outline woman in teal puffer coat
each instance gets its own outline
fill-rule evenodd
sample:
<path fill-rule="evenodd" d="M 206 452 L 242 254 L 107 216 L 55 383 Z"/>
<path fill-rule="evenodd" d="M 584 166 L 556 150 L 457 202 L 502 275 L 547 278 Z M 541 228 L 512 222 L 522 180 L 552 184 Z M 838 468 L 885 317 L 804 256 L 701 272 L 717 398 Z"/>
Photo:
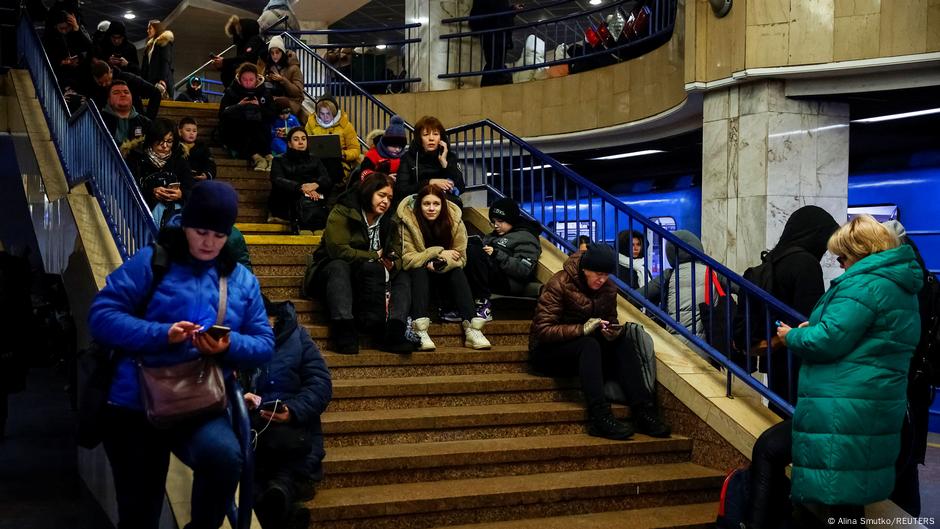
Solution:
<path fill-rule="evenodd" d="M 859 216 L 837 230 L 828 243 L 829 251 L 836 255 L 845 273 L 832 281 L 830 289 L 816 305 L 808 321 L 793 329 L 785 325 L 778 328 L 778 334 L 803 361 L 799 377 L 798 400 L 792 421 L 792 500 L 801 503 L 815 503 L 836 507 L 833 511 L 861 515 L 863 505 L 889 498 L 894 485 L 895 462 L 900 448 L 900 433 L 906 406 L 906 380 L 911 357 L 919 338 L 920 323 L 916 296 L 923 284 L 922 273 L 909 246 L 898 246 L 897 238 L 870 216 Z"/>

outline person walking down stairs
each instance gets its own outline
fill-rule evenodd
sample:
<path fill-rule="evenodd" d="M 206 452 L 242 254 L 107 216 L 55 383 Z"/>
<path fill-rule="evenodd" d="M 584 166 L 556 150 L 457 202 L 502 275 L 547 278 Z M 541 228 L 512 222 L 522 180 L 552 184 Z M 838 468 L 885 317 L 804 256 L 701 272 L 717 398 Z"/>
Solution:
<path fill-rule="evenodd" d="M 538 301 L 530 332 L 529 347 L 531 363 L 537 371 L 553 376 L 579 376 L 588 409 L 588 433 L 593 436 L 617 440 L 629 439 L 635 431 L 655 437 L 669 437 L 671 428 L 659 418 L 654 395 L 643 381 L 640 360 L 617 320 L 617 287 L 608 277 L 616 273 L 617 259 L 614 250 L 607 245 L 592 243 L 585 252 L 572 255 L 563 266 L 546 284 Z M 614 417 L 604 391 L 605 378 L 618 381 L 631 404 L 632 424 L 621 422 Z"/>
<path fill-rule="evenodd" d="M 411 278 L 412 292 L 412 314 L 414 330 L 421 340 L 419 350 L 434 350 L 435 346 L 428 333 L 431 284 L 440 293 L 450 292 L 460 317 L 465 334 L 467 347 L 475 349 L 489 349 L 491 345 L 482 332 L 486 319 L 477 316 L 470 287 L 463 269 L 467 261 L 467 234 L 460 207 L 447 199 L 444 191 L 434 185 L 426 185 L 417 194 L 405 198 L 398 206 L 397 213 L 401 226 L 403 266 Z"/>

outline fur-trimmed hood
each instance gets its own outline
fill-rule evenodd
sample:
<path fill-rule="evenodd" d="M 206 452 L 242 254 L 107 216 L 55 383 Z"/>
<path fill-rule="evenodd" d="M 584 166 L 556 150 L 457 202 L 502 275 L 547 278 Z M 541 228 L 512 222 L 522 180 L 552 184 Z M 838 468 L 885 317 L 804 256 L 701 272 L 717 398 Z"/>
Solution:
<path fill-rule="evenodd" d="M 371 148 L 376 147 L 377 143 L 385 133 L 385 129 L 374 129 L 367 134 L 365 138 L 366 144 Z"/>
<path fill-rule="evenodd" d="M 245 41 L 252 37 L 260 34 L 260 27 L 255 19 L 241 18 L 233 14 L 227 21 L 225 25 L 225 32 L 227 36 L 235 38 L 241 41 Z"/>
<path fill-rule="evenodd" d="M 155 45 L 162 47 L 164 47 L 171 43 L 173 43 L 175 38 L 173 33 L 169 30 L 165 30 L 159 35 L 153 39 L 148 40 L 147 45 L 147 49 Z"/>

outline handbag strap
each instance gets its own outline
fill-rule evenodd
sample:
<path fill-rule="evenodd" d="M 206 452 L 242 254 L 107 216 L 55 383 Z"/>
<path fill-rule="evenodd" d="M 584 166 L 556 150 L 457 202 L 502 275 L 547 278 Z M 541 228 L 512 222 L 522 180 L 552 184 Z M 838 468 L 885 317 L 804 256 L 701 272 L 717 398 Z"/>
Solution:
<path fill-rule="evenodd" d="M 225 317 L 227 306 L 227 276 L 220 276 L 219 285 L 219 299 L 217 319 L 215 325 L 222 325 Z"/>

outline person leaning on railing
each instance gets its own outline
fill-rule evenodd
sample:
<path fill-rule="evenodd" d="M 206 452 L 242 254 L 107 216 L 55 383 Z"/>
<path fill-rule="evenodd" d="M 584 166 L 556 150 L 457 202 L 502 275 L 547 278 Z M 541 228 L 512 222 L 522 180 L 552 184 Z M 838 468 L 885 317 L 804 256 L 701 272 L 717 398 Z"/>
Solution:
<path fill-rule="evenodd" d="M 838 229 L 828 241 L 828 250 L 836 256 L 845 273 L 833 280 L 807 320 L 794 329 L 784 324 L 776 330 L 784 345 L 801 358 L 798 399 L 792 420 L 781 422 L 762 433 L 754 446 L 751 471 L 753 506 L 748 527 L 758 529 L 773 527 L 788 512 L 785 470 L 791 456 L 793 461 L 791 495 L 795 503 L 824 505 L 828 517 L 849 520 L 836 526 L 860 525 L 865 505 L 888 498 L 895 486 L 895 463 L 900 449 L 902 424 L 907 406 L 907 372 L 920 336 L 920 318 L 916 296 L 924 284 L 922 271 L 910 246 L 900 245 L 895 235 L 868 215 L 859 215 Z"/>
<path fill-rule="evenodd" d="M 705 302 L 706 278 L 710 269 L 703 263 L 697 261 L 693 255 L 670 241 L 666 241 L 665 252 L 670 268 L 661 272 L 659 276 L 648 284 L 649 288 L 645 292 L 647 299 L 663 306 L 668 315 L 691 332 L 694 328 L 699 337 L 706 337 L 705 329 L 702 323 L 703 311 L 696 306 Z M 688 245 L 703 252 L 701 240 L 694 234 L 687 230 L 678 230 L 672 233 Z M 674 329 L 666 327 L 671 333 L 678 334 Z M 718 297 L 712 292 L 713 299 Z M 676 295 L 679 301 L 677 308 Z"/>
<path fill-rule="evenodd" d="M 635 431 L 656 437 L 669 437 L 670 429 L 659 416 L 655 402 L 655 393 L 651 393 L 643 379 L 643 369 L 636 349 L 624 331 L 624 326 L 618 323 L 617 304 L 618 289 L 609 277 L 616 272 L 617 260 L 614 250 L 607 245 L 592 243 L 585 252 L 573 254 L 545 285 L 538 301 L 530 332 L 529 345 L 530 360 L 536 371 L 554 376 L 579 377 L 587 406 L 589 419 L 588 430 L 589 435 L 616 440 L 627 440 Z M 632 425 L 618 420 L 613 416 L 610 403 L 603 392 L 606 379 L 616 380 L 627 396 L 631 409 Z"/>
<path fill-rule="evenodd" d="M 159 243 L 169 257 L 161 280 L 154 285 L 154 246 L 146 246 L 108 276 L 106 285 L 96 296 L 89 311 L 89 328 L 96 342 L 120 351 L 103 422 L 103 442 L 113 473 L 120 529 L 158 529 L 165 495 L 169 457 L 172 452 L 194 471 L 190 522 L 186 529 L 213 529 L 221 527 L 239 482 L 243 463 L 241 448 L 227 413 L 208 414 L 161 429 L 150 423 L 144 410 L 138 363 L 144 366 L 171 366 L 205 357 L 216 359 L 225 374 L 260 366 L 271 359 L 275 339 L 266 315 L 258 280 L 224 248 L 237 216 L 238 198 L 234 189 L 226 183 L 213 181 L 198 183 L 184 209 L 180 227 L 167 228 L 160 232 Z M 226 308 L 221 324 L 231 331 L 218 337 L 202 331 L 218 320 L 222 277 L 227 278 Z"/>

